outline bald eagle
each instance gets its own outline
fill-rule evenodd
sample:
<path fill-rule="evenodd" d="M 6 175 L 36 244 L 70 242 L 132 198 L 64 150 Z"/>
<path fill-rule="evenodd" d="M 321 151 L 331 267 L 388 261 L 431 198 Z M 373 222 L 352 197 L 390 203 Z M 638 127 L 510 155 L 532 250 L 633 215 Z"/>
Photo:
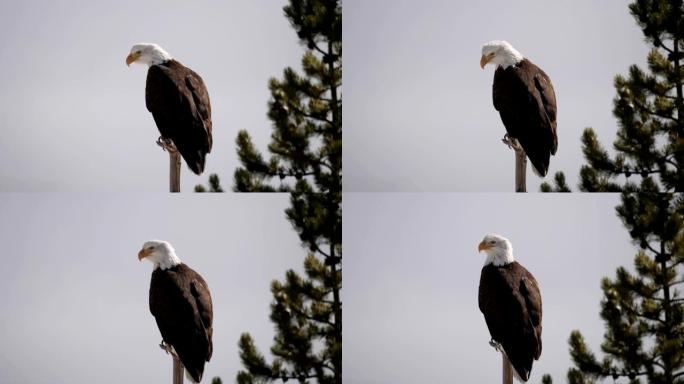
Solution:
<path fill-rule="evenodd" d="M 490 234 L 484 237 L 477 250 L 486 252 L 487 257 L 481 273 L 478 302 L 493 341 L 501 347 L 512 365 L 519 381 L 525 382 L 529 379 L 534 359 L 538 361 L 542 350 L 542 303 L 538 283 L 532 274 L 514 259 L 512 246 L 509 240 L 499 235 Z"/>
<path fill-rule="evenodd" d="M 164 50 L 156 44 L 143 43 L 134 45 L 126 59 L 126 64 L 139 63 L 149 66 L 147 76 L 145 96 L 147 109 L 151 112 L 161 135 L 160 140 L 170 140 L 174 145 L 192 171 L 198 175 L 204 171 L 206 158 L 212 147 L 212 132 L 211 109 L 208 92 L 202 79 L 197 73 L 175 60 Z"/>
<path fill-rule="evenodd" d="M 150 284 L 149 299 L 149 308 L 155 319 L 162 336 L 163 342 L 181 361 L 186 371 L 186 376 L 195 383 L 199 383 L 202 377 L 205 363 L 209 361 L 212 355 L 212 330 L 213 313 L 211 296 L 206 282 L 199 274 L 182 262 L 168 242 L 157 240 L 146 241 L 138 254 L 138 260 L 150 260 L 154 265 Z"/>
<path fill-rule="evenodd" d="M 487 63 L 494 63 L 497 68 L 495 72 L 493 86 L 493 105 L 499 113 L 507 132 L 507 136 L 517 139 L 530 161 L 536 174 L 543 177 L 547 174 L 551 155 L 556 154 L 558 144 L 556 130 L 557 125 L 556 120 L 557 110 L 555 93 L 550 79 L 546 73 L 526 58 L 506 41 L 493 41 L 483 45 L 480 65 L 483 70 Z"/>

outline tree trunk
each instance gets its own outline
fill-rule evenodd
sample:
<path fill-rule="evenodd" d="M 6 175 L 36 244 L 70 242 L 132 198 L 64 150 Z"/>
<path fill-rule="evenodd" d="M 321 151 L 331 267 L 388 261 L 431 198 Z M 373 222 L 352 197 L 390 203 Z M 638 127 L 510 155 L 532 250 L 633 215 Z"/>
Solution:
<path fill-rule="evenodd" d="M 671 323 L 671 300 L 670 283 L 668 277 L 668 273 L 669 271 L 665 254 L 666 250 L 664 241 L 660 241 L 660 254 L 656 256 L 660 256 L 661 276 L 663 287 L 663 307 L 665 326 L 665 335 L 667 340 L 673 340 L 673 336 L 671 331 L 675 325 Z M 672 353 L 668 353 L 667 356 L 663 356 L 663 371 L 666 383 L 674 383 L 672 360 Z"/>
<path fill-rule="evenodd" d="M 339 346 L 343 346 L 342 339 L 342 315 L 340 295 L 339 289 L 337 287 L 336 281 L 335 277 L 337 273 L 336 267 L 336 263 L 332 261 L 331 266 L 331 274 L 332 276 L 331 287 L 333 287 L 334 319 L 335 339 Z M 336 358 L 332 362 L 333 364 L 335 372 L 334 377 L 335 384 L 342 384 L 342 361 Z M 330 246 L 330 254 L 333 261 L 335 260 L 335 249 L 333 243 Z"/>
<path fill-rule="evenodd" d="M 331 267 L 333 293 L 335 340 L 341 347 L 342 343 L 342 314 L 340 293 L 335 280 L 336 273 L 335 250 L 334 245 L 330 243 L 330 255 L 332 260 Z M 333 45 L 332 41 L 328 41 L 327 48 L 327 57 L 323 58 L 327 60 L 329 76 L 331 100 L 330 105 L 332 113 L 333 128 L 341 126 L 341 121 L 337 121 L 342 117 L 338 112 L 338 98 L 335 79 L 334 53 Z M 333 362 L 334 374 L 334 380 L 335 384 L 342 384 L 342 370 L 343 368 L 341 359 L 335 358 Z M 332 176 L 340 179 L 340 175 L 333 170 Z M 329 209 L 336 209 L 336 204 L 330 204 Z M 335 163 L 331 161 L 331 164 L 335 170 Z M 336 132 L 333 137 L 338 140 Z"/>

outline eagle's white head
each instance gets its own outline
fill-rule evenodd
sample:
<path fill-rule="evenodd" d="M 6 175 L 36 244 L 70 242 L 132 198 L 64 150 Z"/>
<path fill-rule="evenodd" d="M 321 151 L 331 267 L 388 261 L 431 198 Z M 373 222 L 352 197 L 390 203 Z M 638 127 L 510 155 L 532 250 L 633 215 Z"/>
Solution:
<path fill-rule="evenodd" d="M 144 258 L 150 260 L 154 265 L 154 269 L 160 268 L 163 270 L 173 267 L 181 263 L 181 261 L 176 254 L 172 246 L 168 242 L 160 240 L 152 240 L 145 242 L 138 254 L 138 258 L 141 262 Z"/>
<path fill-rule="evenodd" d="M 487 234 L 477 247 L 479 252 L 484 251 L 487 255 L 485 265 L 492 264 L 496 266 L 502 266 L 514 262 L 515 260 L 513 256 L 513 249 L 510 241 L 505 237 L 495 234 Z"/>
<path fill-rule="evenodd" d="M 482 46 L 482 54 L 480 62 L 480 67 L 484 70 L 485 64 L 492 63 L 505 69 L 512 65 L 515 65 L 524 59 L 523 55 L 515 49 L 512 45 L 505 41 L 495 40 L 487 43 Z"/>
<path fill-rule="evenodd" d="M 171 55 L 158 45 L 153 43 L 141 43 L 133 45 L 129 54 L 126 58 L 126 63 L 128 66 L 135 62 L 148 65 L 148 66 L 160 64 L 172 59 Z"/>

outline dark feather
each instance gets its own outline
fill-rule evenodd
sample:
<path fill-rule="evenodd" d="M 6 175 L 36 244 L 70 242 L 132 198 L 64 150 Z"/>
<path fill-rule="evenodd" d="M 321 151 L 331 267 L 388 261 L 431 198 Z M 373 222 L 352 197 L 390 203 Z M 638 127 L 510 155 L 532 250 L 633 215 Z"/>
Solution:
<path fill-rule="evenodd" d="M 498 111 L 509 135 L 517 139 L 522 146 L 536 171 L 543 177 L 547 174 L 551 155 L 556 153 L 557 149 L 556 117 L 557 111 L 555 93 L 550 78 L 539 68 L 527 59 L 523 59 L 519 64 L 504 69 L 500 67 L 495 71 L 493 86 L 493 104 Z"/>
<path fill-rule="evenodd" d="M 482 269 L 479 290 L 479 307 L 485 318 L 492 339 L 501 344 L 518 375 L 524 380 L 528 380 L 532 369 L 533 361 L 540 357 L 542 346 L 541 336 L 542 330 L 542 308 L 541 297 L 537 283 L 533 275 L 517 262 L 501 266 L 487 265 Z"/>
<path fill-rule="evenodd" d="M 162 137 L 172 140 L 186 163 L 193 172 L 199 175 L 204 171 L 207 153 L 211 152 L 212 144 L 212 132 L 211 109 L 209 95 L 202 79 L 198 74 L 173 59 L 161 64 L 150 66 L 147 77 L 146 90 L 146 102 L 147 108 L 152 114 Z"/>
<path fill-rule="evenodd" d="M 197 382 L 201 380 L 205 362 L 210 360 L 213 348 L 212 343 L 212 326 L 213 316 L 212 303 L 207 284 L 201 276 L 182 262 L 180 265 L 164 270 L 157 268 L 152 274 L 149 300 L 150 310 L 154 317 L 165 342 L 173 346 L 185 368 L 192 378 Z"/>

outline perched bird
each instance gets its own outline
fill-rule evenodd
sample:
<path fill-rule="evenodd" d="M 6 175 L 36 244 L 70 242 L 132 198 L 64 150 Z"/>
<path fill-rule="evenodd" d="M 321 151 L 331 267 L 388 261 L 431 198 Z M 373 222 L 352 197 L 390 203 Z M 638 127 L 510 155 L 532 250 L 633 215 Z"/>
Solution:
<path fill-rule="evenodd" d="M 207 154 L 212 150 L 212 131 L 211 108 L 208 92 L 202 79 L 198 74 L 174 59 L 157 44 L 142 43 L 134 45 L 126 59 L 126 64 L 139 63 L 149 66 L 147 77 L 145 97 L 147 108 L 152 114 L 161 136 L 157 142 L 165 148 L 176 148 L 190 169 L 196 174 L 200 175 L 204 171 Z"/>
<path fill-rule="evenodd" d="M 546 176 L 549 166 L 550 156 L 556 154 L 558 144 L 556 131 L 557 125 L 556 120 L 557 112 L 555 92 L 550 79 L 546 73 L 526 58 L 506 41 L 492 41 L 483 45 L 480 65 L 482 69 L 489 63 L 496 65 L 493 84 L 493 105 L 499 113 L 507 132 L 503 142 L 510 143 L 510 138 L 517 139 L 530 161 L 536 174 L 542 177 Z"/>
<path fill-rule="evenodd" d="M 538 284 L 533 275 L 514 259 L 511 241 L 499 235 L 491 234 L 484 237 L 478 248 L 480 252 L 484 251 L 487 256 L 481 272 L 478 301 L 494 344 L 504 352 L 512 365 L 518 379 L 524 383 L 529 379 L 534 359 L 538 360 L 542 351 L 542 302 Z"/>
<path fill-rule="evenodd" d="M 187 378 L 196 383 L 201 381 L 205 363 L 209 361 L 212 355 L 212 330 L 213 313 L 211 296 L 206 282 L 199 274 L 182 262 L 168 242 L 157 240 L 149 240 L 137 254 L 140 261 L 144 259 L 151 261 L 154 265 L 150 284 L 149 301 L 150 310 L 155 319 L 163 339 L 162 343 L 167 351 L 176 354 L 184 366 Z"/>

